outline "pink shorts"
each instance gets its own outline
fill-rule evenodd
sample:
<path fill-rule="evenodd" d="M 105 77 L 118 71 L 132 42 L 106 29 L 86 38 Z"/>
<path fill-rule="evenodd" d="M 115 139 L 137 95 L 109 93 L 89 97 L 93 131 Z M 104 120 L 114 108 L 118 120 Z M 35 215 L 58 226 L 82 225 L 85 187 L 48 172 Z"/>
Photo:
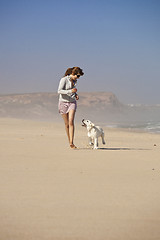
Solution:
<path fill-rule="evenodd" d="M 66 114 L 71 110 L 75 110 L 76 112 L 77 107 L 77 103 L 75 102 L 66 102 L 60 101 L 59 103 L 58 110 L 59 108 L 59 113 L 62 114 Z"/>

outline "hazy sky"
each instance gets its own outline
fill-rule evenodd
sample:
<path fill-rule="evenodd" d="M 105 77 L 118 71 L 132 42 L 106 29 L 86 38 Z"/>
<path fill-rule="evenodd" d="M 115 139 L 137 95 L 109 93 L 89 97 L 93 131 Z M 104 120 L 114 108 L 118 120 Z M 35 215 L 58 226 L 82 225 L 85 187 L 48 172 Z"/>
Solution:
<path fill-rule="evenodd" d="M 62 0 L 0 0 L 0 94 L 13 93 L 36 92 L 53 92 L 57 91 L 59 81 L 68 67 L 79 66 L 84 70 L 85 74 L 79 81 L 78 88 L 79 91 L 110 91 L 114 93 L 122 103 L 141 103 L 152 104 L 160 103 L 160 0 Z"/>

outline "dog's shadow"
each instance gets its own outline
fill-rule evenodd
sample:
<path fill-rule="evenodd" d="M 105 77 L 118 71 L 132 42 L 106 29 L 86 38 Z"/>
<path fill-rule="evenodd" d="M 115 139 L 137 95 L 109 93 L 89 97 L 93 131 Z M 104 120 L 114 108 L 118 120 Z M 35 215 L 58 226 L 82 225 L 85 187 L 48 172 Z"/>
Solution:
<path fill-rule="evenodd" d="M 136 148 L 127 148 L 123 147 L 113 148 L 109 148 L 105 147 L 107 148 L 98 148 L 98 150 L 113 150 L 111 151 L 120 150 L 150 150 L 150 149 Z"/>

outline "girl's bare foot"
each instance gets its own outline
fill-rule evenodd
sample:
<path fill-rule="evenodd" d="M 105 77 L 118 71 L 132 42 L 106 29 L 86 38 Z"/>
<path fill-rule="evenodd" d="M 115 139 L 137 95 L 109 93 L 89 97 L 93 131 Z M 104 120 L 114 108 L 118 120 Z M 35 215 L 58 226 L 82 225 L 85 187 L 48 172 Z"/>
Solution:
<path fill-rule="evenodd" d="M 70 144 L 70 148 L 73 149 L 77 149 L 77 148 L 74 144 Z"/>

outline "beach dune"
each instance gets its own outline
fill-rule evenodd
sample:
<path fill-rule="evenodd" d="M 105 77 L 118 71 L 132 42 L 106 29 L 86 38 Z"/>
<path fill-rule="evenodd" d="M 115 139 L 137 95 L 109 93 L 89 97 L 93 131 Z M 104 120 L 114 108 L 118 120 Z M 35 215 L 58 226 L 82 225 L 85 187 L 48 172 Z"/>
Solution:
<path fill-rule="evenodd" d="M 67 139 L 62 120 L 58 123 L 10 119 L 0 119 L 0 224 L 0 240 L 119 240 L 160 240 L 160 162 L 159 158 L 160 154 L 160 135 L 141 132 L 104 128 L 105 134 L 106 145 L 100 145 L 100 150 L 93 150 L 88 146 L 86 129 L 81 127 L 80 123 L 76 122 L 75 143 L 79 148 L 76 150 L 71 150 L 68 145 Z"/>

